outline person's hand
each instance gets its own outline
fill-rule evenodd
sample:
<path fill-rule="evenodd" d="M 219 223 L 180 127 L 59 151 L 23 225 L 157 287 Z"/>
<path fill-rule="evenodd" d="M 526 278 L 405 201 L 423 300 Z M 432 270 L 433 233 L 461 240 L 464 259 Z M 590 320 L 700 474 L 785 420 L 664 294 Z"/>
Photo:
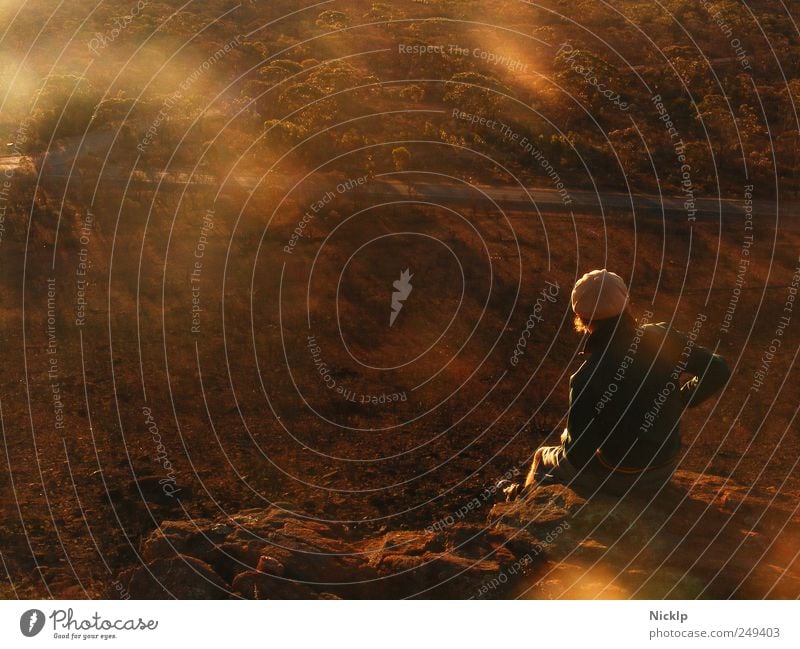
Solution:
<path fill-rule="evenodd" d="M 505 498 L 505 502 L 510 502 L 514 501 L 517 497 L 520 491 L 521 487 L 519 483 L 513 482 L 501 490 Z"/>

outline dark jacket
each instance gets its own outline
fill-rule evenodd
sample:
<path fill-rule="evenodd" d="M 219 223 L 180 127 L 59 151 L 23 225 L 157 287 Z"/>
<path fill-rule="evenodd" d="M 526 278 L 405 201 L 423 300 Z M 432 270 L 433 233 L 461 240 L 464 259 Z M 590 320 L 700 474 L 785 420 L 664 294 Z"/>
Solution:
<path fill-rule="evenodd" d="M 690 336 L 669 328 L 667 323 L 649 324 L 639 327 L 633 318 L 626 314 L 619 318 L 603 322 L 588 337 L 585 350 L 590 356 L 570 379 L 570 404 L 565 449 L 567 458 L 577 469 L 587 464 L 629 472 L 673 462 L 680 448 L 679 420 L 685 408 L 699 405 L 720 389 L 728 380 L 730 372 L 723 358 L 693 343 L 697 332 Z M 684 380 L 687 374 L 693 378 Z"/>

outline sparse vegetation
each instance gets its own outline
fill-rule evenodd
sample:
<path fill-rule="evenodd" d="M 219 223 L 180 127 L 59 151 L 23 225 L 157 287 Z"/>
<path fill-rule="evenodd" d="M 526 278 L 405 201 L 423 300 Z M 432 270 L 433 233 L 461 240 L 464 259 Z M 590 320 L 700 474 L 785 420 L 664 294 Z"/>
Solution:
<path fill-rule="evenodd" d="M 105 595 L 116 572 L 136 562 L 137 544 L 163 520 L 184 515 L 212 519 L 227 511 L 278 503 L 303 515 L 347 521 L 352 534 L 430 525 L 527 456 L 549 432 L 560 430 L 578 340 L 570 328 L 568 286 L 591 266 L 615 268 L 632 282 L 635 311 L 655 302 L 656 316 L 685 329 L 702 309 L 709 318 L 701 337 L 729 357 L 737 375 L 716 410 L 688 416 L 685 465 L 692 470 L 800 489 L 794 465 L 800 446 L 793 420 L 796 398 L 786 398 L 798 336 L 794 321 L 769 369 L 769 387 L 780 399 L 755 398 L 740 410 L 782 308 L 798 258 L 800 43 L 794 7 L 767 0 L 713 2 L 725 20 L 723 28 L 698 1 L 650 2 L 419 0 L 409 3 L 356 1 L 303 9 L 295 2 L 152 2 L 96 55 L 87 44 L 131 9 L 125 0 L 106 0 L 90 11 L 84 3 L 2 3 L 0 57 L 0 128 L 8 144 L 0 179 L 10 178 L 0 208 L 3 362 L 0 369 L 2 519 L 0 597 Z M 739 206 L 719 213 L 707 205 L 693 222 L 683 208 L 687 164 L 695 198 L 742 201 L 745 186 L 754 186 L 756 237 L 731 333 L 718 332 L 736 280 L 745 232 Z M 141 489 L 161 477 L 154 441 L 141 412 L 150 407 L 184 498 L 179 503 L 143 497 Z M 564 289 L 532 334 L 524 362 L 512 370 L 507 361 L 546 277 Z M 411 267 L 413 289 L 391 329 L 387 327 L 392 282 Z M 54 426 L 53 383 L 59 384 L 66 425 Z M 572 200 L 547 202 L 555 173 Z M 315 337 L 333 389 L 309 352 L 308 335 Z M 85 324 L 75 324 L 79 291 L 85 291 Z M 598 90 L 602 85 L 631 107 L 623 111 Z M 442 49 L 401 54 L 400 44 Z M 506 57 L 508 66 L 490 62 L 481 51 Z M 658 196 L 678 197 L 664 215 Z M 646 195 L 634 207 L 621 192 Z M 49 303 L 47 279 L 58 287 Z"/>

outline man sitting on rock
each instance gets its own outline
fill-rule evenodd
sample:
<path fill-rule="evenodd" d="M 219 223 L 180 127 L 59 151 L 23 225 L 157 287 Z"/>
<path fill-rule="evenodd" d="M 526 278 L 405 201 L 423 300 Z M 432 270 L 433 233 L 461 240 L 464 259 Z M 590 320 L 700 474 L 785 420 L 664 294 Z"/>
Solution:
<path fill-rule="evenodd" d="M 567 425 L 559 446 L 544 446 L 536 449 L 524 489 L 546 480 L 622 495 L 631 490 L 657 490 L 668 482 L 676 467 L 680 446 L 679 422 L 685 408 L 698 406 L 723 387 L 731 375 L 725 359 L 694 343 L 706 316 L 700 314 L 688 335 L 672 329 L 668 323 L 639 324 L 630 313 L 628 291 L 623 278 L 605 269 L 591 271 L 579 279 L 571 294 L 576 331 L 586 334 L 584 353 L 589 356 L 570 379 L 570 401 Z"/>

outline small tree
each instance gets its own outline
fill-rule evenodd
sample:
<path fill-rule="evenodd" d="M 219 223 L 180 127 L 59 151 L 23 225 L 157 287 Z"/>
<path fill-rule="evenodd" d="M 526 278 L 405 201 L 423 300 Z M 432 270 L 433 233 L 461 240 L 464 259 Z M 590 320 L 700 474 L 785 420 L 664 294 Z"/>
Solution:
<path fill-rule="evenodd" d="M 396 171 L 401 172 L 405 171 L 409 168 L 411 160 L 411 154 L 406 147 L 399 147 L 392 150 L 392 155 L 394 166 Z"/>
<path fill-rule="evenodd" d="M 392 157 L 394 165 L 396 171 L 400 173 L 407 171 L 409 169 L 411 161 L 411 152 L 405 147 L 398 147 L 392 150 Z M 404 175 L 408 194 L 411 195 L 411 185 L 409 175 Z"/>
<path fill-rule="evenodd" d="M 319 14 L 317 18 L 316 23 L 318 26 L 327 27 L 334 29 L 344 29 L 348 24 L 348 17 L 344 12 L 331 10 L 327 10 Z"/>

